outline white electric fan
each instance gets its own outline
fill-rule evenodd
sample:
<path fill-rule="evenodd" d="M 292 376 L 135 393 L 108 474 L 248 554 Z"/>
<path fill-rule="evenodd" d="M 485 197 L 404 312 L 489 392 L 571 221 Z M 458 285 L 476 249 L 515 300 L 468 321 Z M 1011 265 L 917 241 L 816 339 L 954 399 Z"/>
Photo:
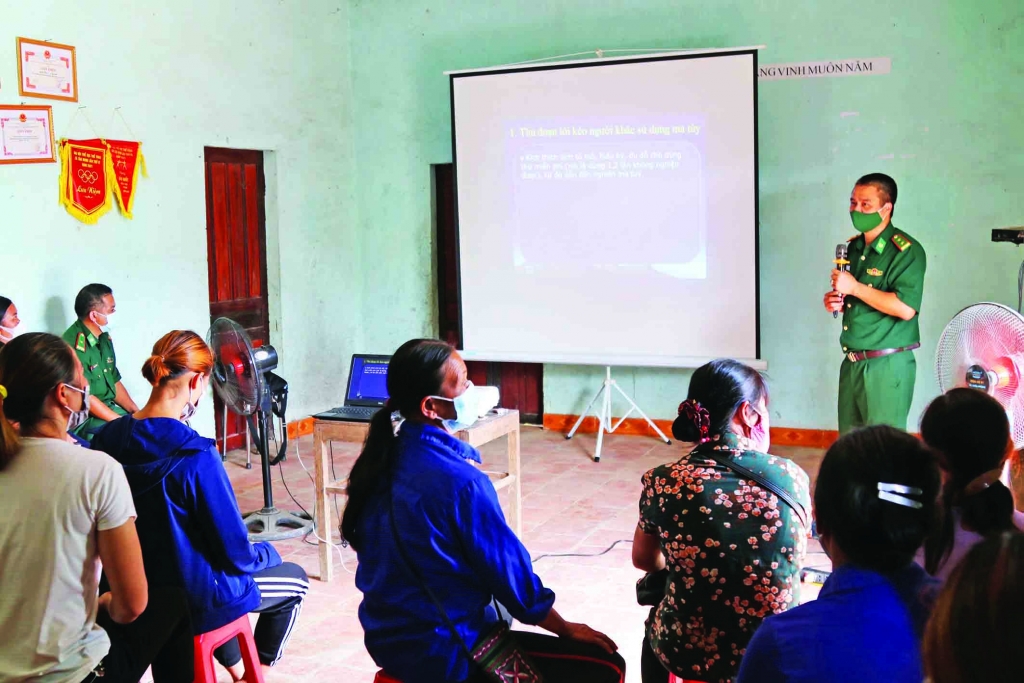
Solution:
<path fill-rule="evenodd" d="M 996 303 L 977 303 L 963 309 L 953 317 L 941 334 L 936 353 L 936 373 L 940 390 L 944 392 L 955 387 L 969 387 L 985 391 L 998 400 L 1006 410 L 1015 448 L 1024 448 L 1024 359 L 1024 315 L 1007 306 Z"/>

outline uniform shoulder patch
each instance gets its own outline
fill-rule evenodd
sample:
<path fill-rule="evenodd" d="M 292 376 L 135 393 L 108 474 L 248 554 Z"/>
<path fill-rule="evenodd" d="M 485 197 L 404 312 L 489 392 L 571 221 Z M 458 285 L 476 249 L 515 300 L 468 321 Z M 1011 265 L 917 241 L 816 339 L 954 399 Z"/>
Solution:
<path fill-rule="evenodd" d="M 892 241 L 897 248 L 902 252 L 909 248 L 912 244 L 909 239 L 902 235 L 898 233 L 892 236 Z"/>
<path fill-rule="evenodd" d="M 83 352 L 87 351 L 86 342 L 86 337 L 83 332 L 79 332 L 76 337 L 75 347 L 76 351 Z"/>

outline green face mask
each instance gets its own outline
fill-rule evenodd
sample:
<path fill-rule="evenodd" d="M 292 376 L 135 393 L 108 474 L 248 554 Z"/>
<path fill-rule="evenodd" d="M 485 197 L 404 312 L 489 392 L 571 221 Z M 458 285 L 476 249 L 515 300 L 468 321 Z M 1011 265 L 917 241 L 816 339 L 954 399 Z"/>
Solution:
<path fill-rule="evenodd" d="M 879 226 L 883 220 L 879 212 L 867 214 L 851 210 L 850 215 L 853 225 L 859 232 L 864 233 L 868 232 Z"/>

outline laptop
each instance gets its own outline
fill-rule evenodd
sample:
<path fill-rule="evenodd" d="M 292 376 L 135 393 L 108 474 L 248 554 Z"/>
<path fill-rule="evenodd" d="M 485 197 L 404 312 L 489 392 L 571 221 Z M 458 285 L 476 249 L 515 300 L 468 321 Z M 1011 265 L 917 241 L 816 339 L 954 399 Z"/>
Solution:
<path fill-rule="evenodd" d="M 315 415 L 315 419 L 360 422 L 369 422 L 377 411 L 383 407 L 388 398 L 387 385 L 387 373 L 390 356 L 384 355 L 354 354 L 352 358 L 344 406 Z"/>

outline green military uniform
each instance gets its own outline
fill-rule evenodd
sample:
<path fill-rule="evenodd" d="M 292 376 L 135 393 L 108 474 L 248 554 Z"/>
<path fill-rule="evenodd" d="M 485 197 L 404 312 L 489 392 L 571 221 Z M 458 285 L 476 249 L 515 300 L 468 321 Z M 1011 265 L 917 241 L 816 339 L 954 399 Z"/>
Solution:
<path fill-rule="evenodd" d="M 844 302 L 843 329 L 840 340 L 845 357 L 840 370 L 838 413 L 840 435 L 860 425 L 887 424 L 906 430 L 916 377 L 916 363 L 912 349 L 875 358 L 855 359 L 856 352 L 895 349 L 920 344 L 918 314 L 908 321 L 881 312 L 852 296 L 846 296 Z M 885 292 L 894 292 L 903 303 L 919 312 L 922 300 L 926 260 L 925 251 L 915 239 L 891 224 L 868 246 L 862 234 L 850 239 L 849 249 L 850 273 L 863 285 Z"/>
<path fill-rule="evenodd" d="M 63 335 L 63 339 L 74 349 L 83 367 L 85 379 L 89 383 L 91 395 L 101 401 L 121 416 L 127 412 L 114 402 L 116 395 L 116 385 L 122 379 L 116 365 L 116 356 L 112 342 L 108 333 L 104 332 L 97 339 L 82 321 L 75 321 Z M 73 432 L 77 435 L 88 439 L 107 422 L 91 416 L 84 424 Z"/>

